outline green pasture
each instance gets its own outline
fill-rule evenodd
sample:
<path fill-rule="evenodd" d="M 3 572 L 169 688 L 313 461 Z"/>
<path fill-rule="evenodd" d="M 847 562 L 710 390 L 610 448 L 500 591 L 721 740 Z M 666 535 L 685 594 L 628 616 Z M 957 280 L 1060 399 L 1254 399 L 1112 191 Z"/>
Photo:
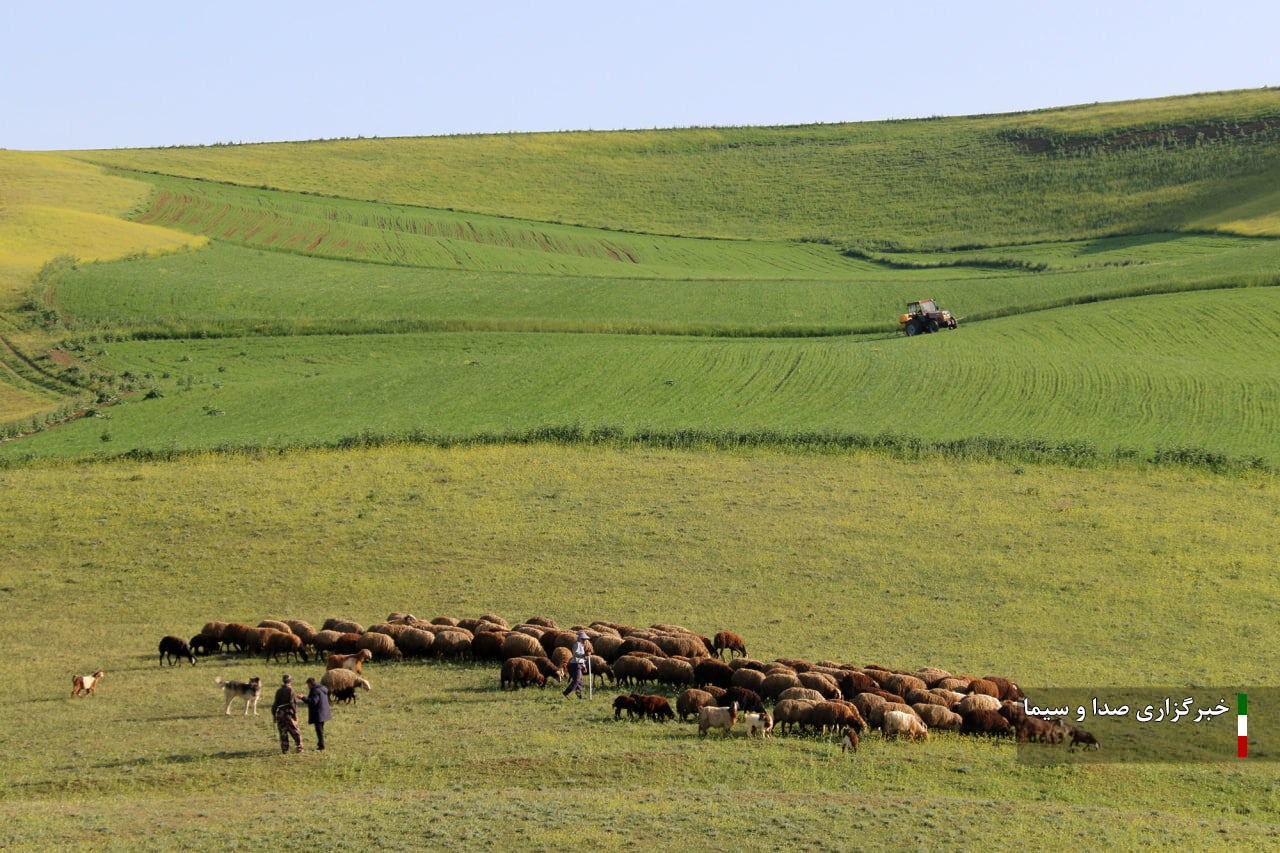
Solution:
<path fill-rule="evenodd" d="M 1275 127 L 1223 138 L 1160 138 L 1158 143 L 1115 147 L 1109 139 L 1175 128 L 1232 128 L 1280 115 L 1280 89 L 1265 89 L 985 116 L 850 124 L 345 140 L 206 147 L 78 152 L 84 159 L 125 168 L 389 203 L 409 204 L 614 229 L 692 236 L 830 240 L 873 247 L 934 249 L 1226 226 L 1241 233 L 1276 233 L 1273 192 L 1280 166 Z M 1057 153 L 1032 153 L 1015 141 L 1021 137 L 1073 143 Z"/>
<path fill-rule="evenodd" d="M 1146 456 L 1164 448 L 1193 447 L 1274 464 L 1280 457 L 1275 425 L 1280 404 L 1280 322 L 1280 289 L 1248 288 L 1116 300 L 988 321 L 922 338 L 737 339 L 606 335 L 463 333 L 85 342 L 74 353 L 87 367 L 129 377 L 141 390 L 90 417 L 0 447 L 0 459 L 118 454 L 134 450 L 188 450 L 226 445 L 278 447 L 335 443 L 354 435 L 465 439 L 476 434 L 513 434 L 544 427 L 613 427 L 624 435 L 654 431 L 796 435 L 814 431 L 842 434 L 895 433 L 933 441 L 995 436 L 1081 444 L 1106 454 L 1125 450 Z"/>
<path fill-rule="evenodd" d="M 327 752 L 281 757 L 268 716 L 226 715 L 213 677 L 263 677 L 268 697 L 285 671 L 301 681 L 316 665 L 220 657 L 162 670 L 154 649 L 163 634 L 193 635 L 207 619 L 352 617 L 368 625 L 395 609 L 429 617 L 497 612 L 513 622 L 538 613 L 568 625 L 602 618 L 631 624 L 678 623 L 699 631 L 738 630 L 755 657 L 795 656 L 1011 676 L 1028 685 L 1263 685 L 1269 678 L 1264 646 L 1280 603 L 1273 567 L 1280 554 L 1271 530 L 1277 494 L 1272 478 L 964 463 L 924 466 L 871 454 L 617 450 L 532 445 L 208 455 L 166 462 L 52 463 L 0 470 L 0 539 L 8 555 L 0 598 L 11 606 L 0 710 L 21 724 L 0 729 L 0 812 L 6 844 L 21 849 L 224 849 L 272 842 L 287 849 L 450 846 L 629 849 L 678 837 L 690 850 L 769 844 L 791 848 L 952 846 L 961 837 L 1000 835 L 1047 845 L 1213 849 L 1273 846 L 1280 810 L 1272 768 L 1225 756 L 1221 764 L 1027 766 L 1010 747 L 940 734 L 926 744 L 884 743 L 869 735 L 852 759 L 827 738 L 699 738 L 693 724 L 613 721 L 607 688 L 591 702 L 564 701 L 553 690 L 501 693 L 493 666 L 416 662 L 368 665 L 373 691 L 336 710 Z M 71 673 L 107 672 L 95 699 L 68 699 Z"/>

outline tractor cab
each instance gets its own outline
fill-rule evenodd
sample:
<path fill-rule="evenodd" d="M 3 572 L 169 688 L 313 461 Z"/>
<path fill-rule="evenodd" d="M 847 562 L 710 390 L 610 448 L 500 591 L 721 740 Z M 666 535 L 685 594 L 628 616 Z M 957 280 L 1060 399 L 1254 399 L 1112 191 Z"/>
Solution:
<path fill-rule="evenodd" d="M 902 332 L 909 336 L 935 332 L 942 328 L 953 329 L 957 328 L 957 320 L 947 311 L 939 308 L 934 299 L 926 299 L 907 303 L 907 311 L 898 318 Z"/>

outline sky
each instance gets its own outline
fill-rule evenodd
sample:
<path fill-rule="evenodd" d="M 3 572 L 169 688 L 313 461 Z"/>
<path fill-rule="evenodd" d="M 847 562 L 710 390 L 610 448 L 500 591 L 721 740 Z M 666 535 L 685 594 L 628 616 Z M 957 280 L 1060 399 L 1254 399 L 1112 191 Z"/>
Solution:
<path fill-rule="evenodd" d="M 11 2 L 0 18 L 0 149 L 76 149 L 317 139 L 601 129 L 817 123 L 999 112 L 1280 84 L 1280 2 L 1246 2 L 968 2 L 696 2 L 450 2 L 241 2 Z"/>

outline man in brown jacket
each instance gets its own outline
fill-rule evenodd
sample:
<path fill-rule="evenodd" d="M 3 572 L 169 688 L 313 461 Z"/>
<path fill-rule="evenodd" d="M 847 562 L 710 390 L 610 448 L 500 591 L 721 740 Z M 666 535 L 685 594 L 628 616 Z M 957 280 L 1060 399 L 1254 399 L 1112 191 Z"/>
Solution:
<path fill-rule="evenodd" d="M 297 696 L 291 685 L 291 676 L 287 674 L 283 676 L 283 683 L 275 695 L 272 710 L 279 732 L 282 753 L 288 753 L 289 738 L 292 737 L 298 753 L 303 752 L 298 724 L 297 705 Z"/>

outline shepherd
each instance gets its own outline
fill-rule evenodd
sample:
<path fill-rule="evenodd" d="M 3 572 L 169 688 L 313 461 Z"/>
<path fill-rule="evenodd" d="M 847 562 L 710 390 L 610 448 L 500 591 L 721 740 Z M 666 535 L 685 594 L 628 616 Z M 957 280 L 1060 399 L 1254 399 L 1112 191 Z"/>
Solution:
<path fill-rule="evenodd" d="M 275 695 L 272 708 L 273 716 L 278 728 L 282 754 L 287 753 L 290 736 L 296 745 L 296 751 L 301 754 L 303 750 L 298 724 L 297 707 L 297 697 L 291 683 L 291 675 L 285 674 L 282 679 L 283 683 Z"/>
<path fill-rule="evenodd" d="M 579 699 L 584 698 L 582 688 L 582 677 L 587 665 L 587 653 L 585 644 L 588 638 L 586 632 L 579 632 L 575 643 L 572 649 L 572 656 L 567 666 L 570 683 L 562 693 L 566 697 L 573 691 Z"/>
<path fill-rule="evenodd" d="M 307 696 L 303 698 L 308 707 L 308 722 L 315 727 L 317 742 L 317 749 L 323 751 L 325 747 L 324 736 L 324 724 L 332 719 L 330 707 L 329 691 L 327 687 L 317 683 L 314 677 L 309 677 L 306 682 L 309 689 Z"/>

